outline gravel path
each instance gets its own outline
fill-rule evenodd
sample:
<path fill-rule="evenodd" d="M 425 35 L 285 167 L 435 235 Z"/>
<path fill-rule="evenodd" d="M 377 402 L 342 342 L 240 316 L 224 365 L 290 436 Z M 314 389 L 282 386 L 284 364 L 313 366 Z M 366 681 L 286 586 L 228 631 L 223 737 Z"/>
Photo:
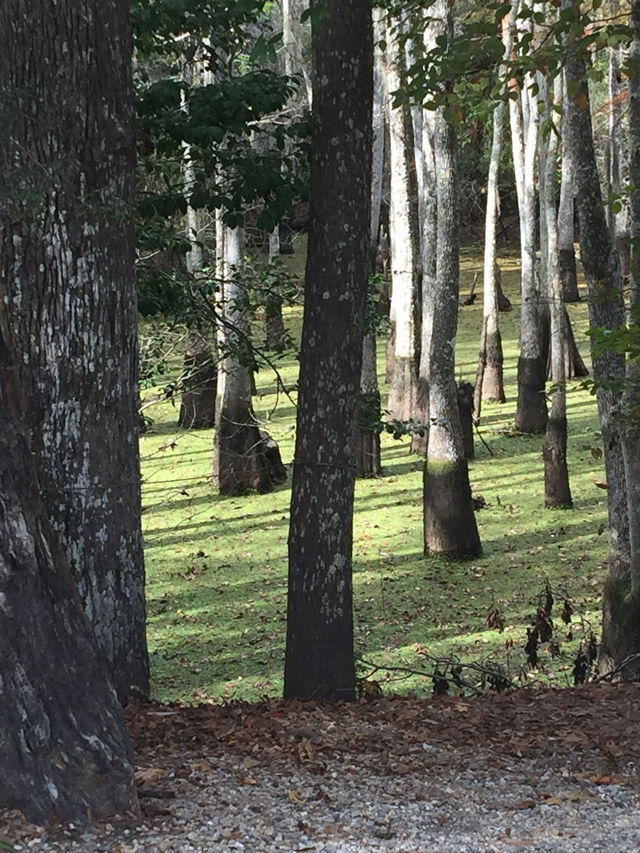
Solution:
<path fill-rule="evenodd" d="M 122 853 L 169 851 L 196 853 L 211 851 L 358 853 L 365 851 L 449 852 L 538 850 L 561 851 L 631 851 L 640 849 L 640 747 L 639 743 L 640 685 L 586 687 L 574 690 L 512 693 L 472 700 L 450 698 L 427 701 L 401 697 L 339 707 L 272 702 L 261 705 L 211 706 L 189 709 L 142 706 L 127 709 L 136 755 L 142 819 L 121 821 L 85 829 L 58 827 L 48 833 L 21 824 L 16 849 Z M 0 815 L 0 835 L 8 833 L 12 816 Z"/>

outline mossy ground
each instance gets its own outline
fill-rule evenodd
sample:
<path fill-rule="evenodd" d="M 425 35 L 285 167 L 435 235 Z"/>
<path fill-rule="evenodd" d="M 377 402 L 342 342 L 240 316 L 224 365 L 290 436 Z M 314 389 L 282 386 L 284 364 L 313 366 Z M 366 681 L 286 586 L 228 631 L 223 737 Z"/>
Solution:
<path fill-rule="evenodd" d="M 423 653 L 476 661 L 499 660 L 526 681 L 539 678 L 563 685 L 571 681 L 572 659 L 585 627 L 577 613 L 581 613 L 598 632 L 606 552 L 606 493 L 595 484 L 605 478 L 598 452 L 600 438 L 594 397 L 574 383 L 568 396 L 569 436 L 568 454 L 574 509 L 562 511 L 544 509 L 542 438 L 513 435 L 518 341 L 518 275 L 516 254 L 502 253 L 503 286 L 515 309 L 501 316 L 508 403 L 484 405 L 480 430 L 488 448 L 476 439 L 476 459 L 469 465 L 473 492 L 484 496 L 487 506 L 476 514 L 485 554 L 473 561 L 455 562 L 422 555 L 422 462 L 409 454 L 409 441 L 383 436 L 383 478 L 357 482 L 353 557 L 356 654 L 378 664 L 425 669 Z M 153 429 L 142 437 L 144 525 L 146 544 L 149 635 L 154 697 L 163 700 L 255 699 L 281 693 L 285 634 L 288 529 L 290 481 L 271 494 L 222 499 L 211 488 L 213 431 L 180 432 L 176 425 L 178 408 L 166 402 L 147 411 L 154 419 Z M 565 590 L 575 601 L 572 642 L 563 642 L 560 657 L 542 654 L 540 671 L 528 672 L 523 651 L 527 625 L 547 578 L 556 593 Z M 286 396 L 277 398 L 275 378 L 266 369 L 257 375 L 256 414 L 279 444 L 286 464 L 293 456 L 295 409 Z M 480 292 L 476 305 L 461 308 L 457 358 L 457 375 L 474 382 L 482 313 Z M 385 689 L 431 693 L 432 683 L 427 676 L 375 675 Z M 587 307 L 581 303 L 569 308 L 582 355 L 588 356 Z M 479 252 L 469 250 L 462 257 L 462 293 L 468 292 L 474 272 L 482 270 Z M 487 629 L 487 613 L 494 604 L 506 620 L 504 632 Z M 293 385 L 298 362 L 292 357 L 280 366 L 285 380 Z M 299 330 L 301 309 L 291 309 L 286 320 Z M 556 608 L 555 621 L 561 641 L 567 634 Z M 384 380 L 383 341 L 380 345 L 380 381 Z"/>

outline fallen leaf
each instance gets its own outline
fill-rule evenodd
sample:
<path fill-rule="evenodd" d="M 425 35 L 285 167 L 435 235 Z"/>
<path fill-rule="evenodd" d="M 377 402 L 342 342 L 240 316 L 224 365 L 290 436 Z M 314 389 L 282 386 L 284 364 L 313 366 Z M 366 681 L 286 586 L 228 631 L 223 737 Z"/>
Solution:
<path fill-rule="evenodd" d="M 306 802 L 306 798 L 301 797 L 297 789 L 292 789 L 288 791 L 288 798 L 290 802 L 296 805 L 304 805 Z"/>
<path fill-rule="evenodd" d="M 148 784 L 153 783 L 168 777 L 168 770 L 165 768 L 155 768 L 150 768 L 139 770 L 135 772 L 135 782 L 138 784 Z"/>

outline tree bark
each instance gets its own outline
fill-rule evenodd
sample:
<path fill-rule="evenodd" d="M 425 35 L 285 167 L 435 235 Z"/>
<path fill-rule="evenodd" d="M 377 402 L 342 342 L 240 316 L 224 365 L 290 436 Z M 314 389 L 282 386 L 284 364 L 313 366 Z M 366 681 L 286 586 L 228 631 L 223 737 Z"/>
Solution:
<path fill-rule="evenodd" d="M 213 427 L 215 422 L 215 406 L 217 387 L 217 361 L 210 342 L 198 329 L 192 329 L 189 333 L 183 368 L 184 375 L 183 388 L 178 424 L 182 429 L 207 429 Z"/>
<path fill-rule="evenodd" d="M 3 188 L 8 197 L 0 212 L 0 275 L 5 283 L 9 320 L 19 358 L 31 445 L 49 521 L 67 557 L 84 606 L 120 698 L 149 693 L 149 676 L 145 630 L 144 568 L 140 522 L 140 484 L 138 442 L 138 353 L 132 206 L 134 202 L 135 140 L 128 5 L 122 0 L 86 1 L 80 10 L 68 0 L 43 0 L 27 16 L 21 2 L 8 0 L 0 7 L 0 31 L 10 34 L 0 57 L 0 80 L 9 132 L 3 136 L 8 180 Z"/>
<path fill-rule="evenodd" d="M 118 699 L 108 679 L 108 666 L 98 650 L 62 550 L 38 495 L 38 477 L 30 450 L 19 371 L 11 353 L 3 289 L 0 282 L 0 615 L 0 767 L 0 808 L 21 809 L 30 820 L 45 825 L 55 820 L 81 822 L 137 811 L 131 749 Z"/>
<path fill-rule="evenodd" d="M 622 275 L 625 279 L 629 276 L 630 256 L 630 247 L 628 213 L 627 203 L 623 198 L 625 183 L 625 174 L 623 103 L 625 94 L 621 69 L 622 52 L 620 46 L 612 46 L 608 48 L 609 56 L 609 138 L 608 179 L 609 189 L 608 222 L 613 244 L 618 252 Z M 611 14 L 613 18 L 620 14 L 619 0 L 611 0 Z"/>
<path fill-rule="evenodd" d="M 311 213 L 302 340 L 297 427 L 289 542 L 289 591 L 284 693 L 286 698 L 345 700 L 355 699 L 352 603 L 352 523 L 355 474 L 357 401 L 361 375 L 364 312 L 370 252 L 372 61 L 371 4 L 366 0 L 353 0 L 349 4 L 328 0 L 320 5 L 326 13 L 314 21 L 312 39 L 314 63 L 314 117 L 311 145 Z"/>
<path fill-rule="evenodd" d="M 600 653 L 600 667 L 605 671 L 621 662 L 630 649 L 640 652 L 640 599 L 633 593 L 629 568 L 630 560 L 628 497 L 620 430 L 616 415 L 616 386 L 623 385 L 625 374 L 625 357 L 609 349 L 601 350 L 592 346 L 593 373 L 597 388 L 598 408 L 603 441 L 608 490 L 609 528 L 609 571 L 603 599 L 603 635 Z M 566 58 L 566 77 L 568 90 L 575 92 L 568 100 L 567 118 L 576 167 L 576 197 L 580 227 L 581 256 L 589 291 L 590 327 L 614 331 L 625 324 L 625 307 L 622 294 L 622 279 L 617 252 L 611 242 L 602 201 L 595 156 L 585 65 L 580 50 L 580 33 L 569 37 Z M 565 0 L 565 7 L 575 7 L 576 0 Z M 636 447 L 635 456 L 640 458 L 640 447 Z"/>
<path fill-rule="evenodd" d="M 536 210 L 535 169 L 538 129 L 538 117 L 537 106 L 529 88 L 534 80 L 528 73 L 523 90 L 516 90 L 519 98 L 510 101 L 511 130 L 520 222 L 521 258 L 521 305 L 520 354 L 518 362 L 518 397 L 515 424 L 518 431 L 525 433 L 539 433 L 545 430 L 547 416 L 545 392 L 545 364 L 542 351 L 539 317 L 539 296 L 536 279 Z"/>
<path fill-rule="evenodd" d="M 394 354 L 388 409 L 393 418 L 404 421 L 413 418 L 415 411 L 418 358 L 417 338 L 419 325 L 418 304 L 418 278 L 419 260 L 417 193 L 411 113 L 407 105 L 394 107 L 389 99 L 391 187 L 390 192 L 391 295 L 391 320 L 393 328 Z M 387 88 L 390 96 L 401 87 L 406 72 L 404 51 L 397 33 L 389 26 L 387 30 Z"/>
<path fill-rule="evenodd" d="M 499 174 L 506 110 L 506 103 L 501 99 L 493 112 L 493 134 L 487 185 L 487 198 L 485 220 L 484 263 L 483 323 L 481 337 L 481 344 L 476 377 L 474 414 L 477 422 L 480 417 L 482 400 L 502 403 L 506 401 L 503 377 L 503 356 L 501 336 L 499 326 L 499 315 L 496 249 L 498 215 L 499 211 Z M 512 50 L 511 43 L 512 26 L 509 17 L 502 22 L 503 38 L 505 45 L 505 59 L 508 60 Z M 503 77 L 507 70 L 503 63 L 498 71 L 499 79 Z"/>
<path fill-rule="evenodd" d="M 412 451 L 426 457 L 430 419 L 429 404 L 429 384 L 431 340 L 433 325 L 433 307 L 430 295 L 435 292 L 437 272 L 437 197 L 435 155 L 434 148 L 435 118 L 432 111 L 423 110 L 422 129 L 421 162 L 418 167 L 422 175 L 419 204 L 420 214 L 420 253 L 421 269 L 420 330 L 420 352 L 414 410 L 414 417 L 426 427 L 423 435 L 416 434 L 412 435 Z M 427 53 L 435 47 L 435 29 L 429 24 L 430 10 L 423 12 L 425 18 L 424 47 Z"/>
<path fill-rule="evenodd" d="M 550 309 L 550 351 L 552 388 L 550 417 L 547 421 L 543 451 L 546 507 L 570 508 L 572 504 L 567 457 L 567 409 L 566 404 L 567 354 L 569 347 L 566 310 L 563 302 L 558 247 L 558 227 L 556 209 L 555 185 L 557 165 L 557 136 L 552 133 L 546 136 L 541 133 L 539 143 L 540 203 L 541 216 L 545 219 L 546 245 L 547 254 L 545 268 L 547 279 L 545 287 Z M 550 117 L 550 99 L 547 80 L 539 73 L 539 92 L 545 103 L 545 119 Z"/>
<path fill-rule="evenodd" d="M 437 272 L 433 292 L 424 292 L 424 300 L 429 299 L 433 305 L 430 341 L 429 398 L 430 423 L 427 456 L 424 469 L 424 553 L 444 553 L 462 556 L 480 554 L 482 550 L 474 514 L 455 383 L 455 348 L 459 294 L 458 210 L 456 172 L 456 136 L 453 124 L 446 121 L 441 107 L 435 118 L 435 161 L 437 181 Z M 433 15 L 450 40 L 452 36 L 452 19 L 444 0 L 435 0 Z"/>
<path fill-rule="evenodd" d="M 576 259 L 574 245 L 574 175 L 573 152 L 568 138 L 567 123 L 565 119 L 562 123 L 562 161 L 560 194 L 558 210 L 558 231 L 559 261 L 564 303 L 576 302 L 580 299 L 578 289 Z M 563 74 L 563 108 L 566 115 L 567 103 L 566 87 Z"/>
<path fill-rule="evenodd" d="M 365 329 L 363 344 L 357 443 L 357 477 L 380 477 L 382 473 L 380 436 L 381 400 L 377 371 L 376 328 L 367 328 L 367 320 L 372 318 L 365 317 Z M 370 242 L 370 270 L 376 273 L 381 214 L 384 160 L 385 118 L 384 88 L 384 54 L 377 43 L 384 33 L 381 10 L 375 10 L 373 19 L 374 37 L 373 91 L 372 112 L 372 164 Z"/>
<path fill-rule="evenodd" d="M 258 425 L 251 405 L 252 393 L 250 365 L 251 357 L 248 346 L 248 321 L 243 303 L 244 295 L 240 279 L 244 244 L 243 228 L 225 228 L 224 237 L 225 264 L 224 279 L 224 355 L 218 380 L 218 398 L 216 404 L 216 424 L 214 442 L 213 485 L 223 495 L 240 495 L 252 490 L 262 493 L 270 491 L 273 485 L 260 440 Z"/>

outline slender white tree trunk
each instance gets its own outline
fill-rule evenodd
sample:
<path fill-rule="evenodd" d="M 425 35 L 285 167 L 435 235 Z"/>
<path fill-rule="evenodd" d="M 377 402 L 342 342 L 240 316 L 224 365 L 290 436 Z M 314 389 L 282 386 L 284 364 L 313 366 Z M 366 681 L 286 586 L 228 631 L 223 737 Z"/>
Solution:
<path fill-rule="evenodd" d="M 576 258 L 574 246 L 574 169 L 573 154 L 567 132 L 567 121 L 562 120 L 562 164 L 560 194 L 558 210 L 558 246 L 561 278 L 563 290 L 563 299 L 565 303 L 579 301 L 577 278 Z M 567 101 L 566 86 L 562 72 L 562 103 L 565 115 Z"/>
<path fill-rule="evenodd" d="M 455 379 L 455 360 L 459 291 L 458 196 L 456 168 L 457 144 L 455 126 L 446 120 L 441 107 L 435 116 L 435 160 L 437 183 L 437 224 L 436 273 L 431 320 L 430 350 L 428 382 L 429 392 L 429 429 L 427 455 L 424 470 L 424 553 L 445 553 L 461 555 L 477 555 L 482 551 L 473 509 Z M 436 0 L 433 7 L 434 26 L 451 41 L 453 29 L 451 10 L 445 0 Z"/>
<path fill-rule="evenodd" d="M 545 134 L 540 134 L 539 148 L 540 164 L 540 210 L 545 222 L 546 244 L 546 262 L 544 266 L 546 277 L 544 288 L 548 300 L 550 316 L 550 352 L 552 388 L 551 397 L 551 410 L 546 427 L 543 453 L 545 469 L 545 506 L 571 508 L 572 503 L 567 462 L 567 443 L 566 372 L 569 344 L 565 309 L 563 301 L 558 248 L 558 231 L 555 188 L 558 146 L 556 133 Z M 540 96 L 545 102 L 545 118 L 549 118 L 551 101 L 547 80 L 539 74 Z"/>
<path fill-rule="evenodd" d="M 539 120 L 537 104 L 531 88 L 535 81 L 534 75 L 527 74 L 523 88 L 518 93 L 518 99 L 510 101 L 510 110 L 513 154 L 520 219 L 521 261 L 521 307 L 520 354 L 518 365 L 518 399 L 516 417 L 516 427 L 520 432 L 531 433 L 544 431 L 547 417 L 544 391 L 546 366 L 543 356 L 539 317 L 539 295 L 536 277 L 536 204 L 535 169 Z"/>
<path fill-rule="evenodd" d="M 417 222 L 417 194 L 415 184 L 414 153 L 410 110 L 407 106 L 392 107 L 392 94 L 402 86 L 405 57 L 397 35 L 389 25 L 387 32 L 387 89 L 389 93 L 390 156 L 391 170 L 390 201 L 391 285 L 391 317 L 394 335 L 394 361 L 388 407 L 392 417 L 406 421 L 414 415 L 415 407 L 417 376 L 418 245 Z"/>

